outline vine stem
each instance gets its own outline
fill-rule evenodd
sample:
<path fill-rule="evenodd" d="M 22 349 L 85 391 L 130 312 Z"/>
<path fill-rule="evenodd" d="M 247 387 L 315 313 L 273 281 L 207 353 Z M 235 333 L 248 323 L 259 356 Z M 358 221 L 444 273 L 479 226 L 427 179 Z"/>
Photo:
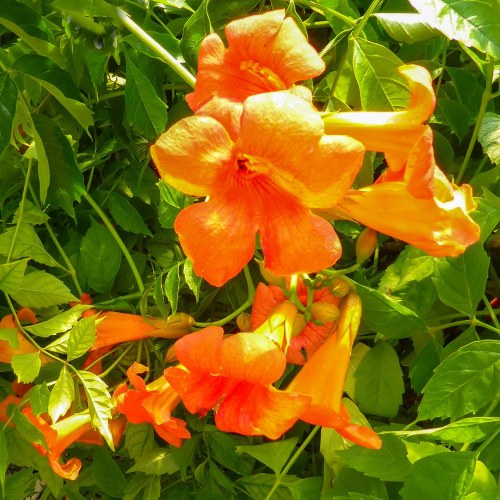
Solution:
<path fill-rule="evenodd" d="M 135 279 L 140 292 L 143 293 L 145 288 L 142 279 L 134 261 L 125 245 L 113 226 L 109 219 L 99 205 L 95 201 L 88 192 L 84 191 L 83 196 L 96 212 L 99 216 L 117 243 L 129 265 L 130 268 Z"/>
<path fill-rule="evenodd" d="M 480 128 L 482 124 L 486 110 L 486 108 L 492 96 L 492 86 L 494 74 L 495 63 L 495 59 L 493 56 L 489 55 L 488 65 L 487 65 L 485 78 L 486 82 L 484 90 L 482 94 L 480 107 L 476 121 L 470 141 L 463 161 L 459 172 L 456 179 L 456 183 L 460 184 L 467 168 L 469 162 L 478 137 Z"/>
<path fill-rule="evenodd" d="M 282 480 L 286 475 L 290 469 L 317 433 L 321 428 L 321 426 L 315 426 L 308 436 L 301 445 L 283 469 L 277 476 L 276 480 L 273 486 L 267 496 L 265 500 L 269 500 L 281 484 Z"/>
<path fill-rule="evenodd" d="M 139 26 L 121 9 L 117 8 L 118 16 L 127 29 L 138 37 L 154 52 L 189 85 L 194 88 L 196 81 L 195 76 L 188 70 L 174 57 Z"/>

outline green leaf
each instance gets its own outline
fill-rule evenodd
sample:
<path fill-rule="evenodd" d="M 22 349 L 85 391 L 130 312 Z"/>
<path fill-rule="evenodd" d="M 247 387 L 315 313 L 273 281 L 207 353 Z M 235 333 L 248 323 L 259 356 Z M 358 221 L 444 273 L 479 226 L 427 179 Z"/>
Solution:
<path fill-rule="evenodd" d="M 175 462 L 169 449 L 163 448 L 155 448 L 145 453 L 136 459 L 136 463 L 126 472 L 142 472 L 149 475 L 156 475 L 171 474 L 179 470 Z"/>
<path fill-rule="evenodd" d="M 127 84 L 125 88 L 126 115 L 128 123 L 138 130 L 141 134 L 148 138 L 152 138 L 156 137 L 165 131 L 167 120 L 167 106 L 157 95 L 153 86 L 150 81 L 133 63 L 129 57 L 127 57 L 127 67 L 126 74 Z"/>
<path fill-rule="evenodd" d="M 37 416 L 48 412 L 48 407 L 50 395 L 46 382 L 45 381 L 41 384 L 35 385 L 29 392 L 28 396 L 30 404 L 34 414 Z"/>
<path fill-rule="evenodd" d="M 496 227 L 500 221 L 500 199 L 483 187 L 482 190 L 483 198 L 476 199 L 478 205 L 477 209 L 472 212 L 471 215 L 481 228 L 481 236 L 480 240 L 483 244 Z M 500 164 L 495 168 L 500 169 Z"/>
<path fill-rule="evenodd" d="M 63 208 L 68 215 L 74 217 L 74 213 L 73 202 L 80 201 L 82 195 L 85 189 L 83 176 L 76 162 L 74 153 L 69 141 L 55 121 L 41 115 L 32 114 L 32 118 L 41 142 L 41 144 L 36 144 L 39 160 L 41 155 L 45 154 L 47 159 L 50 173 L 50 189 L 47 193 L 47 202 L 57 207 Z"/>
<path fill-rule="evenodd" d="M 18 291 L 23 280 L 24 274 L 26 270 L 28 259 L 25 259 L 3 264 L 0 264 L 0 290 L 8 294 L 12 294 Z"/>
<path fill-rule="evenodd" d="M 67 287 L 60 280 L 44 271 L 35 271 L 24 276 L 22 284 L 18 292 L 12 294 L 13 299 L 24 307 L 31 307 L 35 308 L 46 307 L 57 305 L 71 301 L 77 301 L 78 299 L 72 295 Z"/>
<path fill-rule="evenodd" d="M 12 68 L 24 74 L 38 83 L 57 99 L 64 108 L 68 111 L 84 130 L 88 131 L 88 127 L 93 125 L 92 111 L 84 104 L 80 100 L 80 90 L 74 84 L 70 74 L 58 66 L 52 61 L 46 57 L 34 54 L 26 54 L 17 59 Z"/>
<path fill-rule="evenodd" d="M 47 337 L 65 332 L 71 329 L 81 316 L 83 312 L 91 308 L 91 306 L 83 305 L 79 304 L 74 307 L 55 316 L 46 321 L 24 327 L 29 332 L 37 336 L 46 338 Z"/>
<path fill-rule="evenodd" d="M 500 116 L 491 112 L 486 112 L 480 127 L 479 132 L 478 139 L 482 146 L 484 151 L 489 157 L 492 163 L 499 165 L 500 163 Z"/>
<path fill-rule="evenodd" d="M 125 438 L 125 448 L 127 449 L 129 457 L 135 460 L 152 449 L 154 446 L 154 439 L 152 426 L 148 424 L 130 424 L 127 429 L 127 432 Z"/>
<path fill-rule="evenodd" d="M 438 99 L 437 104 L 431 119 L 430 120 L 431 123 L 435 123 L 449 127 L 456 135 L 461 142 L 467 134 L 470 126 L 473 122 L 473 118 L 467 107 L 465 105 L 458 101 L 450 99 Z"/>
<path fill-rule="evenodd" d="M 362 472 L 368 476 L 378 478 L 384 481 L 404 481 L 411 468 L 411 464 L 407 457 L 407 451 L 403 442 L 395 436 L 389 435 L 380 435 L 383 443 L 381 450 L 373 450 L 356 446 L 352 446 L 346 450 L 340 450 L 337 452 L 342 462 L 348 465 L 358 471 Z"/>
<path fill-rule="evenodd" d="M 451 453 L 441 453 L 425 457 L 415 462 L 400 493 L 403 500 L 420 500 L 430 498 L 452 500 L 463 498 L 471 483 L 475 466 L 476 456 L 474 452 L 455 452 Z"/>
<path fill-rule="evenodd" d="M 404 390 L 403 376 L 397 354 L 389 343 L 384 342 L 378 344 L 365 355 L 357 367 L 355 391 L 359 406 L 363 412 L 391 418 L 396 416 L 402 403 L 402 394 Z"/>
<path fill-rule="evenodd" d="M 7 341 L 8 344 L 15 349 L 17 349 L 19 344 L 18 338 L 17 333 L 18 335 L 18 330 L 15 328 L 0 328 L 0 340 L 5 341 Z"/>
<path fill-rule="evenodd" d="M 41 366 L 40 355 L 38 351 L 34 353 L 16 354 L 12 356 L 11 364 L 14 372 L 18 378 L 19 382 L 26 383 L 31 383 L 38 376 Z"/>
<path fill-rule="evenodd" d="M 102 490 L 106 494 L 114 498 L 123 498 L 123 495 L 127 486 L 127 480 L 108 450 L 103 447 L 92 447 L 92 460 L 94 468 L 93 474 L 96 486 Z"/>
<path fill-rule="evenodd" d="M 200 294 L 200 289 L 202 278 L 196 275 L 193 268 L 193 264 L 191 260 L 187 259 L 184 263 L 183 269 L 183 273 L 186 283 L 195 296 L 196 302 L 200 301 L 199 300 Z"/>
<path fill-rule="evenodd" d="M 4 496 L 5 488 L 5 479 L 6 475 L 7 467 L 9 463 L 7 443 L 5 437 L 4 429 L 2 426 L 0 429 L 0 485 L 2 494 L 2 498 Z"/>
<path fill-rule="evenodd" d="M 96 375 L 88 371 L 78 370 L 77 374 L 84 388 L 92 421 L 93 426 L 97 428 L 111 449 L 114 450 L 113 438 L 110 431 L 108 422 L 112 415 L 113 406 L 111 397 L 108 391 L 107 385 Z"/>
<path fill-rule="evenodd" d="M 151 237 L 152 235 L 140 214 L 126 198 L 116 193 L 113 192 L 109 194 L 109 206 L 110 212 L 115 222 L 125 230 L 137 234 L 143 234 Z"/>
<path fill-rule="evenodd" d="M 403 338 L 411 336 L 421 332 L 426 331 L 426 326 L 422 319 L 413 311 L 404 306 L 397 300 L 378 291 L 358 283 L 356 283 L 356 289 L 361 298 L 363 306 L 363 320 L 370 328 L 376 332 L 381 333 L 391 338 Z"/>
<path fill-rule="evenodd" d="M 160 192 L 160 202 L 158 210 L 158 216 L 161 226 L 165 228 L 170 229 L 174 227 L 174 221 L 181 210 L 189 205 L 190 201 L 189 197 L 171 187 L 161 180 L 157 185 Z"/>
<path fill-rule="evenodd" d="M 434 37 L 441 36 L 440 32 L 430 26 L 420 14 L 410 13 L 376 13 L 374 15 L 384 29 L 391 37 L 397 41 L 411 44 L 427 40 Z"/>
<path fill-rule="evenodd" d="M 470 486 L 465 497 L 466 500 L 496 500 L 498 491 L 496 479 L 483 462 L 477 460 L 475 466 L 473 478 Z"/>
<path fill-rule="evenodd" d="M 253 469 L 253 464 L 254 460 L 244 455 L 243 456 L 237 452 L 237 447 L 239 444 L 248 443 L 248 441 L 226 433 L 215 431 L 217 432 L 207 432 L 205 435 L 206 442 L 209 444 L 212 458 L 224 467 L 242 475 L 247 475 L 251 473 Z"/>
<path fill-rule="evenodd" d="M 418 420 L 425 420 L 437 417 L 450 418 L 457 418 L 470 413 L 475 413 L 500 395 L 500 341 L 483 340 L 468 344 L 449 356 L 437 367 L 433 376 L 423 390 L 424 395 L 418 410 Z"/>
<path fill-rule="evenodd" d="M 360 89 L 361 102 L 363 110 L 389 111 L 406 106 L 409 96 L 409 92 L 404 79 L 396 69 L 404 63 L 392 52 L 381 45 L 360 38 L 354 40 L 354 48 L 353 63 L 354 73 Z"/>
<path fill-rule="evenodd" d="M 9 145 L 12 131 L 12 127 L 17 104 L 17 88 L 14 82 L 10 78 L 7 73 L 0 72 L 0 157 L 7 146 Z"/>
<path fill-rule="evenodd" d="M 179 288 L 180 284 L 179 267 L 180 266 L 176 265 L 171 268 L 167 274 L 164 287 L 165 289 L 165 293 L 170 304 L 172 310 L 172 314 L 175 314 L 177 311 Z"/>
<path fill-rule="evenodd" d="M 48 412 L 50 417 L 54 423 L 62 416 L 64 416 L 70 408 L 75 396 L 74 382 L 66 366 L 63 366 L 55 385 L 51 390 L 48 405 Z"/>
<path fill-rule="evenodd" d="M 68 342 L 67 355 L 67 360 L 70 361 L 83 355 L 92 347 L 95 342 L 96 336 L 96 322 L 97 316 L 92 316 L 82 319 L 71 329 Z"/>
<path fill-rule="evenodd" d="M 22 219 L 20 216 L 20 208 L 17 209 L 14 216 L 13 223 L 17 223 L 21 220 L 25 223 L 34 225 L 38 225 L 43 224 L 49 220 L 49 216 L 44 212 L 36 205 L 25 198 L 24 207 L 22 213 Z"/>
<path fill-rule="evenodd" d="M 243 488 L 248 494 L 251 499 L 265 499 L 274 485 L 276 480 L 275 474 L 259 473 L 243 477 L 234 482 L 239 488 Z M 281 481 L 280 485 L 274 492 L 272 498 L 274 500 L 292 500 L 293 497 L 290 491 L 286 486 L 286 483 L 290 481 L 290 476 L 285 476 Z M 297 480 L 296 478 L 292 478 L 291 480 Z"/>
<path fill-rule="evenodd" d="M 469 47 L 473 47 L 484 53 L 490 54 L 497 58 L 500 57 L 500 5 L 497 1 L 491 2 L 487 0 L 410 0 L 411 4 L 424 18 L 428 24 L 444 33 L 450 39 L 457 40 Z"/>
<path fill-rule="evenodd" d="M 279 441 L 253 446 L 237 446 L 236 449 L 238 453 L 246 453 L 269 467 L 278 475 L 279 473 L 287 462 L 292 452 L 295 450 L 298 438 L 294 437 L 283 441 Z"/>
<path fill-rule="evenodd" d="M 481 244 L 478 243 L 468 248 L 460 257 L 436 259 L 436 278 L 433 279 L 439 297 L 442 302 L 457 310 L 469 316 L 473 316 L 480 301 L 484 293 L 488 273 L 489 263 L 489 259 Z"/>
<path fill-rule="evenodd" d="M 47 445 L 44 434 L 36 427 L 32 424 L 30 420 L 23 414 L 16 405 L 12 413 L 12 420 L 19 435 L 23 437 L 27 442 L 38 444 L 42 446 L 47 450 Z"/>
<path fill-rule="evenodd" d="M 82 240 L 81 247 L 81 261 L 83 269 L 87 277 L 89 286 L 98 292 L 103 293 L 109 291 L 119 270 L 122 257 L 120 248 L 113 237 L 106 228 L 92 220 L 91 226 Z"/>
<path fill-rule="evenodd" d="M 426 346 L 421 349 L 411 361 L 409 366 L 410 370 L 410 376 L 411 384 L 416 393 L 420 393 L 425 385 L 431 377 L 434 370 L 440 363 L 440 355 L 442 351 L 442 347 L 433 340 L 431 340 Z"/>

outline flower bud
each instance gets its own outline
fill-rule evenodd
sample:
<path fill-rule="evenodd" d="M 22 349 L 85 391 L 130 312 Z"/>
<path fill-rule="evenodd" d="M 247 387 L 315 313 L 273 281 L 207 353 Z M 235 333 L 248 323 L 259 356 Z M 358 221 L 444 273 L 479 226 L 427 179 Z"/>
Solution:
<path fill-rule="evenodd" d="M 147 335 L 153 337 L 157 336 L 164 338 L 169 338 L 176 339 L 192 332 L 192 326 L 194 325 L 195 321 L 193 317 L 185 313 L 176 313 L 168 317 L 166 321 L 162 320 L 152 319 L 149 321 L 157 328 Z"/>
<path fill-rule="evenodd" d="M 300 314 L 297 314 L 293 322 L 291 334 L 291 338 L 292 338 L 300 334 L 306 326 L 307 322 L 304 316 L 305 315 L 298 313 Z"/>
<path fill-rule="evenodd" d="M 171 345 L 167 350 L 165 356 L 165 362 L 168 363 L 173 363 L 177 361 L 177 359 L 174 348 L 174 345 Z"/>
<path fill-rule="evenodd" d="M 333 296 L 341 298 L 341 297 L 345 297 L 351 290 L 351 287 L 348 282 L 340 278 L 337 278 L 332 281 L 331 289 L 330 289 Z"/>
<path fill-rule="evenodd" d="M 358 264 L 363 262 L 369 258 L 373 253 L 376 249 L 378 237 L 378 233 L 374 230 L 370 228 L 365 228 L 359 235 L 357 239 L 355 248 L 356 252 L 356 259 Z"/>
<path fill-rule="evenodd" d="M 310 306 L 309 310 L 312 316 L 316 319 L 321 321 L 325 323 L 334 321 L 340 318 L 340 313 L 339 308 L 335 305 L 331 303 L 327 302 L 320 301 L 314 303 Z"/>
<path fill-rule="evenodd" d="M 255 259 L 259 267 L 262 276 L 269 284 L 277 286 L 284 287 L 286 284 L 285 278 L 283 276 L 279 276 L 274 274 L 270 271 L 266 269 L 264 261 L 259 260 Z"/>
<path fill-rule="evenodd" d="M 288 321 L 293 321 L 297 313 L 297 307 L 287 300 L 278 304 L 274 307 L 268 320 L 270 325 L 273 329 L 278 327 L 284 323 Z"/>
<path fill-rule="evenodd" d="M 251 321 L 251 317 L 250 314 L 244 312 L 239 315 L 236 319 L 236 321 L 238 328 L 241 332 L 248 332 L 252 331 Z"/>

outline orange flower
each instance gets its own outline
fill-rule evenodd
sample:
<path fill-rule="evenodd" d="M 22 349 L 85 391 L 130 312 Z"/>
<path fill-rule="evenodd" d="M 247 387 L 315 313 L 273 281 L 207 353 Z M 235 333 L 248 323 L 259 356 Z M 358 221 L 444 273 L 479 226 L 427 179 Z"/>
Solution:
<path fill-rule="evenodd" d="M 436 101 L 432 85 L 432 79 L 429 73 L 425 68 L 415 65 L 405 65 L 398 68 L 399 72 L 405 77 L 410 88 L 410 101 L 406 109 L 393 112 L 342 112 L 329 114 L 324 117 L 326 133 L 348 135 L 362 142 L 367 150 L 384 152 L 390 168 L 396 171 L 401 170 L 404 166 L 411 150 L 428 127 L 422 124 L 432 115 Z"/>
<path fill-rule="evenodd" d="M 171 413 L 180 401 L 180 398 L 163 376 L 146 385 L 145 381 L 137 374 L 149 371 L 148 367 L 135 362 L 126 372 L 131 384 L 135 389 L 128 389 L 126 383 L 121 384 L 115 391 L 113 396 L 117 402 L 117 411 L 125 415 L 129 422 L 136 424 L 141 423 L 150 423 L 161 438 L 176 447 L 180 447 L 184 439 L 188 439 L 192 436 L 186 428 L 186 422 L 180 419 L 171 416 Z"/>
<path fill-rule="evenodd" d="M 36 443 L 31 443 L 40 454 L 48 457 L 49 463 L 53 471 L 60 476 L 69 480 L 75 480 L 78 476 L 81 466 L 81 461 L 77 458 L 72 458 L 65 463 L 61 463 L 60 459 L 66 449 L 88 431 L 92 429 L 91 419 L 88 412 L 79 414 L 75 414 L 60 420 L 51 426 L 40 416 L 34 415 L 31 407 L 24 407 L 22 412 L 38 430 L 40 430 L 44 436 L 47 447 L 42 446 Z M 97 439 L 92 444 L 102 444 L 102 439 Z"/>
<path fill-rule="evenodd" d="M 335 330 L 336 321 L 325 322 L 321 325 L 311 319 L 293 336 L 289 344 L 286 353 L 286 358 L 289 363 L 303 365 L 328 337 Z M 284 302 L 288 299 L 281 288 L 276 286 L 266 286 L 261 282 L 257 287 L 251 314 L 252 328 L 255 329 L 265 323 L 277 304 Z M 337 306 L 340 299 L 333 296 L 327 288 L 323 288 L 313 292 L 313 303 L 324 302 Z M 300 279 L 297 288 L 297 294 L 300 301 L 305 307 L 307 304 L 307 289 Z M 306 350 L 306 355 L 302 352 Z"/>
<path fill-rule="evenodd" d="M 340 200 L 350 187 L 362 162 L 363 148 L 356 140 L 343 136 L 324 136 L 323 122 L 309 102 L 287 92 L 273 92 L 249 97 L 244 103 L 239 133 L 235 143 L 223 125 L 212 117 L 196 116 L 183 119 L 163 134 L 151 149 L 153 159 L 163 179 L 180 191 L 199 197 L 210 196 L 207 202 L 192 205 L 181 211 L 176 220 L 175 227 L 184 251 L 193 262 L 195 272 L 213 285 L 220 286 L 240 272 L 254 254 L 255 236 L 258 231 L 267 267 L 272 272 L 283 275 L 318 271 L 335 263 L 341 252 L 339 240 L 330 224 L 311 214 L 310 207 L 326 209 Z"/>
<path fill-rule="evenodd" d="M 227 50 L 218 34 L 211 34 L 204 38 L 200 47 L 198 62 L 197 80 L 194 92 L 186 97 L 191 108 L 196 111 L 214 96 L 228 99 L 233 102 L 242 102 L 251 95 L 288 89 L 297 82 L 315 77 L 324 71 L 324 63 L 313 47 L 307 41 L 291 17 L 285 18 L 285 10 L 277 10 L 262 14 L 250 16 L 229 23 L 224 30 L 228 44 Z"/>
<path fill-rule="evenodd" d="M 476 208 L 469 185 L 458 187 L 450 183 L 442 171 L 435 165 L 432 147 L 432 132 L 429 127 L 422 135 L 411 152 L 405 170 L 396 173 L 388 171 L 372 186 L 349 192 L 337 206 L 323 214 L 332 217 L 352 218 L 371 228 L 409 243 L 436 257 L 460 255 L 469 246 L 478 241 L 480 234 L 480 227 L 467 215 Z M 418 173 L 422 165 L 431 165 L 430 179 Z"/>
<path fill-rule="evenodd" d="M 17 396 L 10 393 L 7 397 L 0 402 L 0 422 L 6 423 L 9 419 L 8 413 L 7 411 L 9 406 L 12 405 L 18 406 L 22 402 L 23 398 Z"/>
<path fill-rule="evenodd" d="M 219 327 L 209 327 L 178 340 L 175 345 L 175 352 L 182 366 L 166 368 L 165 376 L 179 394 L 188 410 L 203 416 L 211 409 L 215 409 L 215 421 L 218 428 L 223 431 L 249 435 L 264 435 L 271 439 L 277 439 L 292 426 L 309 403 L 309 397 L 287 392 L 280 391 L 271 386 L 283 373 L 286 366 L 285 356 L 277 344 L 264 335 L 257 333 L 240 333 L 223 338 L 223 329 Z"/>
<path fill-rule="evenodd" d="M 344 437 L 362 446 L 375 449 L 380 448 L 381 442 L 377 435 L 369 428 L 357 425 L 351 422 L 347 410 L 341 401 L 346 374 L 348 369 L 352 346 L 355 339 L 361 316 L 361 302 L 358 295 L 351 292 L 341 303 L 341 316 L 335 334 L 330 336 L 308 361 L 286 390 L 311 396 L 313 401 L 300 418 L 309 423 L 333 428 Z"/>

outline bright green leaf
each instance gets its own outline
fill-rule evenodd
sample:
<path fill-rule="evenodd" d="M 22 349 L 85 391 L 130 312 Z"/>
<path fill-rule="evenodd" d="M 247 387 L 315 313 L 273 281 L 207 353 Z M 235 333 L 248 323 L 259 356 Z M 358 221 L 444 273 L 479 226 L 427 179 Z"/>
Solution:
<path fill-rule="evenodd" d="M 64 365 L 55 384 L 50 393 L 48 408 L 48 412 L 53 422 L 57 422 L 60 417 L 65 415 L 70 408 L 75 396 L 74 382 L 67 368 Z"/>
<path fill-rule="evenodd" d="M 427 345 L 416 354 L 411 361 L 409 366 L 410 370 L 410 376 L 411 384 L 416 393 L 420 393 L 425 385 L 431 377 L 435 368 L 440 364 L 440 355 L 442 351 L 442 347 L 434 341 L 432 339 Z"/>
<path fill-rule="evenodd" d="M 468 344 L 446 358 L 436 369 L 433 376 L 423 390 L 424 396 L 418 410 L 419 421 L 438 417 L 449 418 L 457 418 L 467 414 L 476 412 L 500 396 L 500 341 L 484 340 Z"/>
<path fill-rule="evenodd" d="M 18 331 L 17 328 L 0 328 L 0 340 L 5 341 L 12 347 L 17 350 L 19 343 L 17 333 L 18 335 Z"/>
<path fill-rule="evenodd" d="M 44 383 L 38 384 L 31 388 L 28 395 L 30 404 L 33 411 L 34 415 L 38 416 L 42 414 L 48 412 L 48 407 L 50 395 L 46 382 L 42 382 Z"/>
<path fill-rule="evenodd" d="M 0 157 L 10 142 L 14 117 L 16 111 L 18 90 L 15 84 L 10 78 L 7 73 L 0 72 Z"/>
<path fill-rule="evenodd" d="M 180 266 L 176 265 L 171 268 L 167 274 L 164 285 L 165 293 L 170 304 L 172 310 L 172 314 L 175 314 L 177 311 L 179 288 L 180 284 L 179 267 Z"/>
<path fill-rule="evenodd" d="M 92 316 L 81 319 L 71 330 L 68 341 L 67 350 L 67 360 L 70 361 L 84 355 L 92 346 L 95 342 L 96 336 L 96 322 L 97 316 Z"/>
<path fill-rule="evenodd" d="M 178 467 L 173 458 L 169 449 L 165 448 L 155 448 L 136 458 L 135 465 L 130 468 L 127 472 L 142 472 L 149 475 L 156 475 L 171 474 L 177 471 Z"/>
<path fill-rule="evenodd" d="M 40 356 L 39 352 L 32 353 L 16 354 L 12 356 L 11 364 L 14 372 L 18 378 L 19 382 L 26 383 L 31 383 L 38 376 L 41 366 Z"/>
<path fill-rule="evenodd" d="M 137 234 L 143 234 L 151 237 L 152 235 L 140 214 L 126 198 L 114 192 L 109 194 L 109 209 L 112 216 L 116 223 L 125 230 Z"/>
<path fill-rule="evenodd" d="M 11 294 L 18 291 L 23 280 L 24 274 L 26 270 L 28 259 L 24 259 L 8 263 L 0 264 L 0 290 L 6 293 Z"/>
<path fill-rule="evenodd" d="M 32 334 L 41 337 L 47 337 L 65 332 L 71 329 L 81 316 L 83 312 L 91 308 L 91 306 L 83 305 L 79 304 L 53 317 L 46 321 L 38 323 L 34 325 L 26 326 L 25 329 Z"/>
<path fill-rule="evenodd" d="M 441 36 L 440 32 L 430 26 L 421 15 L 412 13 L 378 13 L 374 15 L 384 29 L 391 37 L 397 41 L 411 44 L 429 39 L 434 37 Z"/>
<path fill-rule="evenodd" d="M 492 163 L 500 164 L 500 116 L 494 113 L 486 112 L 483 118 L 479 131 L 478 139 L 482 146 L 484 151 L 489 157 Z"/>
<path fill-rule="evenodd" d="M 12 414 L 12 420 L 19 435 L 23 437 L 27 442 L 38 444 L 42 446 L 47 450 L 47 443 L 44 435 L 38 428 L 34 426 L 28 418 L 21 412 L 16 405 Z"/>
<path fill-rule="evenodd" d="M 27 199 L 26 199 L 24 203 L 22 214 L 22 219 L 20 216 L 20 207 L 16 211 L 14 216 L 13 223 L 17 223 L 21 220 L 25 223 L 29 224 L 38 225 L 43 224 L 49 220 L 49 216 L 44 212 L 36 205 Z"/>
<path fill-rule="evenodd" d="M 188 259 L 184 262 L 183 273 L 186 283 L 191 290 L 195 296 L 197 302 L 199 301 L 200 293 L 200 289 L 202 278 L 196 275 L 194 271 L 192 261 Z"/>

